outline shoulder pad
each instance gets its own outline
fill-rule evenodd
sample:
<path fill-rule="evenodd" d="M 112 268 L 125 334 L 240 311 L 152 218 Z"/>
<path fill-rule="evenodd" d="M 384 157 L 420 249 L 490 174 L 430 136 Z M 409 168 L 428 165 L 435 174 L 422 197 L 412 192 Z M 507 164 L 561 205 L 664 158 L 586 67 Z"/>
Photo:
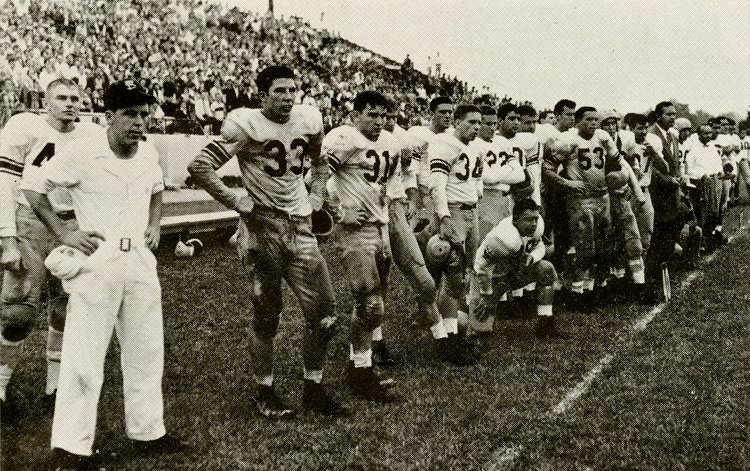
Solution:
<path fill-rule="evenodd" d="M 307 134 L 320 134 L 323 130 L 323 121 L 321 112 L 316 108 L 310 105 L 296 105 L 292 108 L 290 120 L 297 120 L 304 125 L 306 135 Z"/>

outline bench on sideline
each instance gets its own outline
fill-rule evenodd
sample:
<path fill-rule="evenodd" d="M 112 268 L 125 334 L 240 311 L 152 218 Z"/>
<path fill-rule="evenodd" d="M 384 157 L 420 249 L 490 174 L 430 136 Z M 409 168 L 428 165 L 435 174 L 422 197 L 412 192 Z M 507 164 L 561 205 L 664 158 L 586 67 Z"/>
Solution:
<path fill-rule="evenodd" d="M 223 211 L 162 217 L 161 222 L 161 234 L 179 234 L 184 232 L 188 232 L 192 234 L 199 233 L 209 232 L 228 227 L 236 226 L 239 216 L 237 212 L 230 210 Z"/>

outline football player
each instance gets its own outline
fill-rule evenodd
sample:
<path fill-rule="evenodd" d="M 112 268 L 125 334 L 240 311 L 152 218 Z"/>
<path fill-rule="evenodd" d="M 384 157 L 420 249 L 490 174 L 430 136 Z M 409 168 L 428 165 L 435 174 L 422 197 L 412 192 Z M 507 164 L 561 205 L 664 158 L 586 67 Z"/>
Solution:
<path fill-rule="evenodd" d="M 468 363 L 474 363 L 479 359 L 458 334 L 458 306 L 466 291 L 465 278 L 469 257 L 475 253 L 477 243 L 478 227 L 476 204 L 481 195 L 483 155 L 468 145 L 476 136 L 481 124 L 481 110 L 473 105 L 462 104 L 456 107 L 454 114 L 454 133 L 441 135 L 431 143 L 428 150 L 431 170 L 430 189 L 435 208 L 432 227 L 438 228 L 438 234 L 429 240 L 426 254 L 433 254 L 431 247 L 441 241 L 448 243 L 449 249 L 442 260 L 427 257 L 428 268 L 437 283 L 444 286 L 438 303 L 448 335 L 448 347 L 450 352 Z"/>
<path fill-rule="evenodd" d="M 516 129 L 519 121 L 513 117 L 517 114 L 511 113 L 516 107 L 512 104 L 503 104 L 496 114 L 492 108 L 482 108 L 482 123 L 477 138 L 469 145 L 487 147 L 481 151 L 484 160 L 482 173 L 483 195 L 478 204 L 479 234 L 478 240 L 482 240 L 486 234 L 502 220 L 511 214 L 512 208 L 511 185 L 523 181 L 525 175 L 516 155 L 504 134 L 508 132 L 506 128 Z M 495 135 L 499 122 L 502 127 L 499 135 Z M 490 110 L 494 117 L 494 121 L 489 115 Z"/>
<path fill-rule="evenodd" d="M 635 207 L 647 204 L 645 194 L 641 187 L 637 176 L 630 165 L 628 157 L 628 152 L 635 144 L 632 132 L 619 130 L 619 114 L 613 110 L 607 110 L 601 114 L 600 127 L 611 136 L 625 162 L 622 164 L 629 170 L 630 178 L 630 185 L 626 185 L 619 189 L 610 191 L 610 204 L 613 229 L 610 263 L 612 271 L 616 278 L 623 278 L 625 274 L 625 261 L 630 271 L 633 282 L 637 285 L 645 284 L 644 264 L 643 259 L 644 250 L 635 214 Z"/>
<path fill-rule="evenodd" d="M 353 126 L 341 126 L 330 131 L 323 141 L 323 151 L 327 158 L 331 172 L 328 207 L 338 223 L 333 234 L 333 240 L 343 266 L 355 303 L 352 315 L 350 343 L 351 358 L 348 381 L 352 395 L 368 400 L 385 403 L 393 402 L 396 398 L 372 368 L 372 343 L 374 331 L 380 328 L 383 319 L 385 286 L 392 258 L 388 228 L 390 198 L 403 198 L 404 194 L 400 171 L 401 144 L 383 128 L 389 103 L 381 93 L 366 90 L 355 97 L 351 115 Z"/>
<path fill-rule="evenodd" d="M 609 190 L 617 190 L 629 182 L 629 174 L 621 164 L 619 153 L 613 140 L 606 132 L 598 128 L 599 116 L 595 108 L 584 105 L 575 112 L 576 127 L 561 135 L 554 145 L 549 159 L 544 162 L 545 177 L 567 191 L 566 200 L 572 246 L 568 251 L 572 258 L 569 288 L 571 292 L 582 294 L 586 291 L 593 291 L 596 277 L 603 272 L 605 267 L 596 265 L 606 260 L 605 251 L 611 228 Z M 565 176 L 558 174 L 557 169 L 561 164 L 564 168 Z"/>
<path fill-rule="evenodd" d="M 483 240 L 476 254 L 470 283 L 469 306 L 469 329 L 478 332 L 487 332 L 492 330 L 495 308 L 498 302 L 498 298 L 506 292 L 523 287 L 531 283 L 537 284 L 537 319 L 536 334 L 541 337 L 557 336 L 552 309 L 553 293 L 553 284 L 557 276 L 553 266 L 548 260 L 542 260 L 545 254 L 545 247 L 542 239 L 544 223 L 540 215 L 540 208 L 531 198 L 518 200 L 514 206 L 512 216 L 503 219 Z"/>
<path fill-rule="evenodd" d="M 311 228 L 311 212 L 320 210 L 325 200 L 328 166 L 321 154 L 323 131 L 322 117 L 318 109 L 305 105 L 293 105 L 297 88 L 293 71 L 287 67 L 272 65 L 260 72 L 256 81 L 262 105 L 260 109 L 239 108 L 229 113 L 223 123 L 221 137 L 207 144 L 187 168 L 195 181 L 219 202 L 239 213 L 249 231 L 237 241 L 243 256 L 242 264 L 250 282 L 248 287 L 255 311 L 250 330 L 253 373 L 257 388 L 252 398 L 259 413 L 268 418 L 288 418 L 295 413 L 276 394 L 273 384 L 273 346 L 282 309 L 281 278 L 285 279 L 296 295 L 306 321 L 303 339 L 303 406 L 327 415 L 341 415 L 347 412 L 323 389 L 322 382 L 327 343 L 333 337 L 336 318 L 334 296 L 327 266 Z M 248 196 L 240 196 L 223 183 L 215 171 L 236 155 Z M 306 158 L 311 161 L 309 194 L 302 177 Z"/>
<path fill-rule="evenodd" d="M 419 172 L 417 176 L 419 192 L 421 199 L 419 216 L 411 221 L 412 227 L 419 232 L 430 220 L 434 211 L 429 191 L 431 174 L 428 152 L 429 146 L 436 136 L 445 132 L 449 129 L 453 115 L 453 102 L 449 97 L 439 96 L 430 101 L 430 110 L 432 114 L 429 126 L 412 126 L 408 131 L 414 140 L 415 157 L 419 162 Z"/>
<path fill-rule="evenodd" d="M 740 151 L 738 154 L 738 169 L 747 194 L 750 195 L 750 164 L 748 163 L 750 160 L 750 137 L 746 122 L 745 127 L 740 127 L 738 135 L 740 139 Z"/>
<path fill-rule="evenodd" d="M 62 146 L 78 138 L 103 132 L 103 128 L 93 123 L 77 122 L 81 106 L 81 93 L 79 85 L 71 80 L 59 78 L 50 82 L 46 90 L 46 117 L 24 112 L 11 117 L 0 134 L 0 237 L 2 241 L 2 266 L 4 270 L 2 290 L 2 328 L 0 332 L 0 401 L 6 400 L 6 390 L 14 369 L 19 361 L 23 342 L 34 325 L 37 312 L 42 308 L 42 290 L 47 287 L 47 307 L 49 322 L 46 353 L 47 359 L 47 378 L 45 390 L 49 404 L 54 404 L 54 396 L 58 380 L 67 297 L 56 278 L 49 276 L 43 262 L 51 250 L 59 244 L 56 239 L 34 213 L 23 195 L 17 188 L 21 180 L 33 179 Z M 68 226 L 77 227 L 70 194 L 64 189 L 57 189 L 49 195 L 54 211 Z"/>
<path fill-rule="evenodd" d="M 408 134 L 395 123 L 396 113 L 392 106 L 388 113 L 384 128 L 394 136 L 402 147 L 401 158 L 402 179 L 409 203 L 404 204 L 404 200 L 396 195 L 391 196 L 388 226 L 393 260 L 409 282 L 413 290 L 418 293 L 418 304 L 419 322 L 428 321 L 438 356 L 450 360 L 454 358 L 445 356 L 447 337 L 443 320 L 436 303 L 437 297 L 436 284 L 426 267 L 425 261 L 413 231 L 409 225 L 409 220 L 416 208 L 411 197 L 416 190 L 416 173 L 419 161 L 411 158 L 413 154 L 410 144 L 412 140 Z M 386 348 L 379 347 L 376 342 L 379 336 L 376 328 L 373 338 L 373 361 L 383 367 L 393 362 L 387 360 L 393 357 Z"/>

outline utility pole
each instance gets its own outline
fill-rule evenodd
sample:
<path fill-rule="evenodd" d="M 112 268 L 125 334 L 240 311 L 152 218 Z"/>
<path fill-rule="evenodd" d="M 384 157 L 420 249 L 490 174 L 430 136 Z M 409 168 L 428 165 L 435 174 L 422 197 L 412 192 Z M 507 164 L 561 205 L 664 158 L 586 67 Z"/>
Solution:
<path fill-rule="evenodd" d="M 268 12 L 269 12 L 272 17 L 274 12 L 274 7 L 273 0 L 269 0 L 268 8 Z"/>

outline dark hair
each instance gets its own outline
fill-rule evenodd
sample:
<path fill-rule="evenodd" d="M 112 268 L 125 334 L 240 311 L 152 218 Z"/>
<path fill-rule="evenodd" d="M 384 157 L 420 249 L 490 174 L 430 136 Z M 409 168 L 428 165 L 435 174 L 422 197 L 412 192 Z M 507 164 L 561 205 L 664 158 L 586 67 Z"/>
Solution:
<path fill-rule="evenodd" d="M 363 112 L 368 105 L 374 108 L 380 106 L 384 108 L 387 112 L 390 108 L 389 103 L 385 96 L 379 92 L 370 90 L 366 90 L 357 94 L 353 101 L 353 107 L 354 111 Z"/>
<path fill-rule="evenodd" d="M 573 101 L 568 99 L 562 99 L 556 103 L 553 110 L 555 115 L 559 115 L 563 113 L 564 108 L 570 108 L 575 110 L 577 104 Z"/>
<path fill-rule="evenodd" d="M 500 105 L 498 109 L 497 114 L 499 119 L 504 120 L 512 112 L 518 112 L 518 107 L 512 103 L 508 102 Z"/>
<path fill-rule="evenodd" d="M 485 105 L 480 107 L 483 116 L 488 115 L 495 115 L 496 111 L 493 107 Z"/>
<path fill-rule="evenodd" d="M 531 198 L 523 198 L 515 203 L 512 213 L 513 218 L 517 218 L 519 216 L 525 211 L 529 210 L 536 211 L 540 211 L 540 206 Z"/>
<path fill-rule="evenodd" d="M 585 113 L 590 112 L 597 112 L 596 108 L 589 106 L 581 106 L 575 113 L 575 120 L 576 124 L 578 122 L 584 117 Z"/>
<path fill-rule="evenodd" d="M 553 111 L 546 110 L 541 112 L 540 113 L 538 117 L 539 122 L 541 122 L 545 119 L 551 114 L 554 114 Z"/>
<path fill-rule="evenodd" d="M 475 105 L 469 104 L 459 104 L 454 111 L 454 120 L 462 120 L 470 113 L 476 112 L 481 114 L 481 109 Z"/>
<path fill-rule="evenodd" d="M 726 117 L 721 117 L 722 121 L 726 123 L 734 125 L 736 123 L 732 118 L 728 117 L 724 116 Z"/>
<path fill-rule="evenodd" d="M 645 115 L 637 113 L 627 113 L 623 119 L 624 123 L 632 130 L 634 128 L 639 125 L 648 125 L 648 119 Z"/>
<path fill-rule="evenodd" d="M 527 104 L 523 104 L 518 106 L 518 112 L 520 116 L 536 116 L 536 111 L 533 106 Z"/>
<path fill-rule="evenodd" d="M 429 108 L 431 112 L 435 112 L 438 106 L 442 105 L 443 104 L 448 104 L 453 105 L 453 101 L 448 97 L 444 96 L 438 96 L 430 101 Z"/>
<path fill-rule="evenodd" d="M 293 70 L 287 66 L 273 65 L 262 70 L 258 75 L 256 80 L 256 84 L 259 92 L 267 94 L 275 79 L 290 79 L 294 80 L 296 77 Z"/>
<path fill-rule="evenodd" d="M 663 115 L 664 109 L 675 105 L 671 102 L 667 101 L 664 101 L 657 104 L 654 111 L 655 115 L 655 119 L 658 120 Z"/>

